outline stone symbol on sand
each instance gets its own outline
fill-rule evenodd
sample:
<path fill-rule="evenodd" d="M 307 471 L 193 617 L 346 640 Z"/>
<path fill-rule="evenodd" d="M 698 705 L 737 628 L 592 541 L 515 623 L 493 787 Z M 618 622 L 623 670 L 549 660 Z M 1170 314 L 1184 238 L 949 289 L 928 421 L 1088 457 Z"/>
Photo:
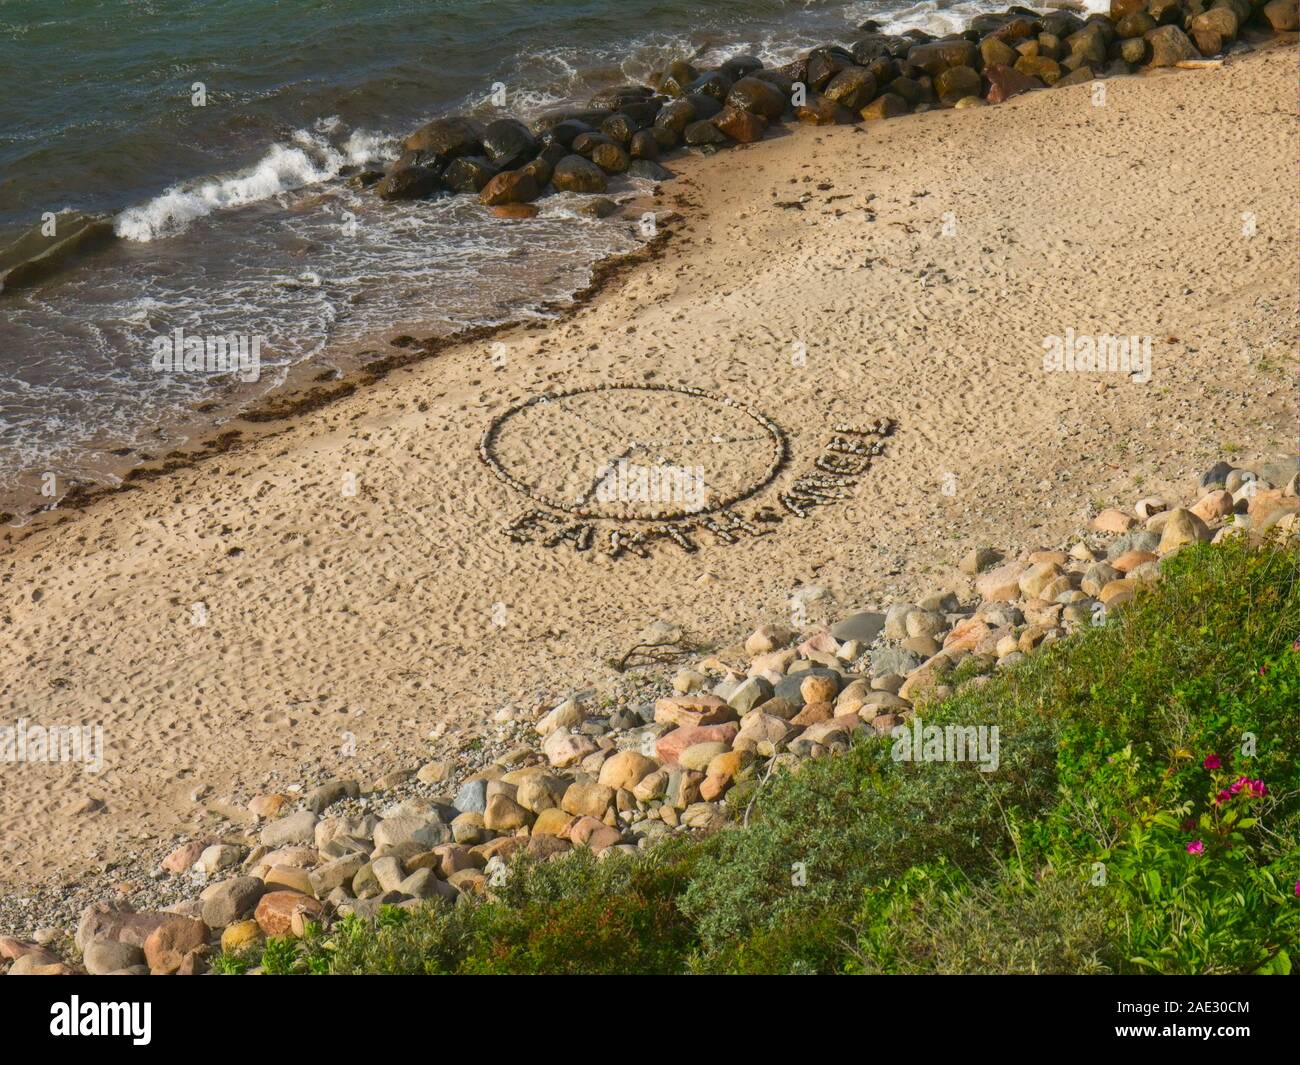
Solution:
<path fill-rule="evenodd" d="M 726 545 L 766 533 L 783 518 L 774 506 L 742 513 L 739 508 L 776 479 L 790 455 L 785 433 L 773 420 L 748 404 L 701 388 L 648 384 L 603 384 L 538 395 L 507 408 L 490 422 L 480 443 L 480 458 L 497 478 L 535 504 L 506 525 L 503 531 L 514 543 L 538 543 L 550 547 L 570 544 L 580 552 L 595 546 L 613 558 L 631 553 L 645 558 L 652 543 L 666 540 L 691 553 L 702 534 Z M 776 499 L 789 514 L 804 517 L 808 508 L 843 497 L 847 474 L 859 475 L 876 451 L 819 457 L 816 469 Z"/>

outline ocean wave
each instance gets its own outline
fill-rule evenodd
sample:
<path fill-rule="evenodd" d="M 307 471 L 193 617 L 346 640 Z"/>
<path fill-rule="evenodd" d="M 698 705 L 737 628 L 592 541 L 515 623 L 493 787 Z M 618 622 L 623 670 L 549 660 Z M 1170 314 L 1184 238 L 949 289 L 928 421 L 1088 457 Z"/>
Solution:
<path fill-rule="evenodd" d="M 394 138 L 386 134 L 356 129 L 340 140 L 341 125 L 335 116 L 319 120 L 311 130 L 296 130 L 288 144 L 276 143 L 254 166 L 229 176 L 218 176 L 170 188 L 145 204 L 125 209 L 113 222 L 117 237 L 136 242 L 148 242 L 182 233 L 196 220 L 222 210 L 241 207 L 336 178 L 345 167 L 365 165 L 394 156 Z"/>

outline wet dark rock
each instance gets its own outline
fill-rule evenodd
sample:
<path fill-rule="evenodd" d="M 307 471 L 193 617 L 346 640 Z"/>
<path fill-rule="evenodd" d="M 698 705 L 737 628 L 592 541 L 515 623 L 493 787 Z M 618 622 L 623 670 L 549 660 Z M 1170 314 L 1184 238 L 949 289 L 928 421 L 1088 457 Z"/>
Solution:
<path fill-rule="evenodd" d="M 557 190 L 581 193 L 596 193 L 605 192 L 607 185 L 607 179 L 603 170 L 593 162 L 578 155 L 568 155 L 557 163 L 551 178 L 552 183 Z"/>
<path fill-rule="evenodd" d="M 922 102 L 928 98 L 928 94 L 920 83 L 913 78 L 900 76 L 892 81 L 887 88 L 888 92 L 901 98 L 909 105 L 913 106 Z"/>
<path fill-rule="evenodd" d="M 1150 56 L 1150 48 L 1144 37 L 1134 37 L 1116 42 L 1117 56 L 1126 62 L 1135 65 L 1146 63 Z"/>
<path fill-rule="evenodd" d="M 621 108 L 618 113 L 625 115 L 636 123 L 636 129 L 644 128 L 650 125 L 666 101 L 658 96 L 643 101 L 630 103 Z"/>
<path fill-rule="evenodd" d="M 622 85 L 601 90 L 591 97 L 588 104 L 591 109 L 607 109 L 611 111 L 618 110 L 627 104 L 643 101 L 653 95 L 653 91 L 646 86 L 636 85 Z"/>
<path fill-rule="evenodd" d="M 438 189 L 440 184 L 439 174 L 434 168 L 417 165 L 412 165 L 393 170 L 382 178 L 376 185 L 376 193 L 380 199 L 388 201 L 421 199 L 430 195 Z"/>
<path fill-rule="evenodd" d="M 839 73 L 847 67 L 857 65 L 851 54 L 843 54 L 831 49 L 820 49 L 809 55 L 806 83 L 810 90 L 822 92 L 827 84 Z"/>
<path fill-rule="evenodd" d="M 734 80 L 738 80 L 747 76 L 762 68 L 763 64 L 761 60 L 751 55 L 740 55 L 728 59 L 721 64 L 721 71 Z"/>
<path fill-rule="evenodd" d="M 1064 72 L 1061 67 L 1055 60 L 1041 56 L 1023 56 L 1015 63 L 1015 69 L 1021 73 L 1031 77 L 1035 77 L 1048 86 L 1055 84 L 1062 76 Z"/>
<path fill-rule="evenodd" d="M 409 151 L 424 151 L 445 159 L 482 154 L 482 138 L 485 128 L 478 122 L 469 118 L 454 117 L 436 119 L 419 128 L 406 139 L 402 147 Z"/>
<path fill-rule="evenodd" d="M 540 137 L 563 123 L 572 122 L 582 123 L 591 129 L 596 129 L 612 113 L 614 109 L 559 109 L 544 114 L 534 121 L 532 128 Z"/>
<path fill-rule="evenodd" d="M 601 132 L 580 134 L 573 142 L 572 149 L 574 153 L 590 158 L 598 146 L 604 144 L 614 144 L 614 140 Z"/>
<path fill-rule="evenodd" d="M 679 132 L 667 127 L 654 126 L 648 131 L 654 138 L 661 152 L 666 152 L 676 147 L 680 140 Z"/>
<path fill-rule="evenodd" d="M 1150 15 L 1147 10 L 1144 8 L 1126 15 L 1116 23 L 1116 33 L 1121 40 L 1137 37 L 1143 37 L 1147 32 L 1158 27 L 1157 20 Z"/>
<path fill-rule="evenodd" d="M 601 124 L 600 132 L 620 144 L 626 145 L 630 143 L 632 137 L 642 126 L 627 115 L 622 113 L 616 113 L 608 118 Z"/>
<path fill-rule="evenodd" d="M 539 156 L 518 169 L 522 171 L 532 174 L 537 184 L 539 189 L 544 188 L 551 178 L 553 170 L 553 164 L 549 159 Z"/>
<path fill-rule="evenodd" d="M 537 139 L 523 123 L 515 119 L 506 118 L 494 121 L 485 128 L 482 139 L 483 153 L 495 165 L 502 168 L 514 168 L 528 161 L 536 155 L 539 147 Z"/>
<path fill-rule="evenodd" d="M 703 95 L 713 98 L 720 104 L 724 102 L 734 83 L 731 78 L 719 71 L 710 71 L 701 75 L 687 86 L 687 95 Z"/>
<path fill-rule="evenodd" d="M 668 65 L 660 82 L 659 89 L 665 96 L 678 97 L 685 95 L 688 91 L 687 87 L 699 77 L 699 71 L 691 64 L 684 60 L 677 60 Z"/>
<path fill-rule="evenodd" d="M 526 169 L 518 169 L 500 173 L 493 177 L 481 191 L 479 197 L 481 203 L 488 206 L 517 203 L 525 203 L 537 198 L 542 188 L 533 172 Z"/>
<path fill-rule="evenodd" d="M 1063 39 L 1078 31 L 1083 25 L 1083 21 L 1073 12 L 1066 10 L 1057 10 L 1045 14 L 1041 19 L 1043 31 Z M 1176 4 L 1177 0 L 1173 0 Z"/>
<path fill-rule="evenodd" d="M 723 105 L 722 101 L 710 95 L 695 93 L 690 93 L 685 98 L 691 102 L 694 108 L 697 120 L 709 118 L 721 111 Z"/>
<path fill-rule="evenodd" d="M 760 115 L 729 105 L 723 111 L 712 119 L 713 123 L 731 139 L 741 143 L 750 143 L 761 140 L 767 126 L 767 121 Z"/>
<path fill-rule="evenodd" d="M 642 159 L 655 160 L 660 156 L 660 146 L 653 133 L 649 130 L 638 130 L 632 137 L 629 143 L 629 155 L 634 159 Z"/>
<path fill-rule="evenodd" d="M 620 145 L 610 142 L 596 145 L 591 156 L 592 161 L 603 170 L 611 174 L 621 173 L 627 170 L 631 160 L 626 150 Z"/>
<path fill-rule="evenodd" d="M 990 85 L 986 98 L 992 104 L 1000 103 L 1026 92 L 1042 87 L 1040 82 L 1012 67 L 996 66 L 985 70 L 984 75 Z"/>
<path fill-rule="evenodd" d="M 689 98 L 680 98 L 671 101 L 664 106 L 656 117 L 655 122 L 656 127 L 666 128 L 680 134 L 690 122 L 695 121 L 700 117 L 696 112 L 695 106 Z"/>
<path fill-rule="evenodd" d="M 980 61 L 979 50 L 975 44 L 963 38 L 949 39 L 915 45 L 907 55 L 907 61 L 934 77 L 951 67 L 962 66 L 978 69 Z"/>
<path fill-rule="evenodd" d="M 729 137 L 711 121 L 706 119 L 693 122 L 684 129 L 684 140 L 686 144 L 691 146 L 718 145 L 729 143 Z"/>
<path fill-rule="evenodd" d="M 882 94 L 863 107 L 859 113 L 862 119 L 870 121 L 896 117 L 907 114 L 910 108 L 908 102 L 902 96 L 892 91 Z"/>
<path fill-rule="evenodd" d="M 792 96 L 797 79 L 791 77 L 785 69 L 765 69 L 755 72 L 751 77 L 756 80 L 761 81 L 774 86 L 784 99 L 789 101 Z"/>
<path fill-rule="evenodd" d="M 728 106 L 734 109 L 769 119 L 778 119 L 789 105 L 789 100 L 773 85 L 766 81 L 751 77 L 744 77 L 737 81 L 729 92 L 726 101 Z"/>
<path fill-rule="evenodd" d="M 484 156 L 467 156 L 453 160 L 444 172 L 442 180 L 444 185 L 452 191 L 464 193 L 479 193 L 499 170 Z"/>
<path fill-rule="evenodd" d="M 982 60 L 985 67 L 996 66 L 1013 66 L 1020 56 L 1018 52 L 1005 42 L 993 37 L 986 37 L 979 45 Z"/>
<path fill-rule="evenodd" d="M 579 213 L 591 217 L 604 218 L 616 213 L 619 209 L 619 205 L 613 200 L 598 196 L 592 196 L 580 202 L 575 209 Z"/>
<path fill-rule="evenodd" d="M 856 119 L 854 112 L 820 94 L 811 93 L 803 105 L 795 109 L 796 116 L 800 122 L 813 125 L 850 124 Z"/>
<path fill-rule="evenodd" d="M 1105 63 L 1107 56 L 1108 42 L 1103 31 L 1097 28 L 1097 23 L 1090 23 L 1076 33 L 1066 38 L 1064 43 L 1072 55 L 1083 61 L 1096 64 Z"/>
<path fill-rule="evenodd" d="M 911 43 L 901 38 L 884 34 L 874 33 L 853 42 L 850 51 L 855 62 L 864 65 L 879 57 L 892 57 L 900 44 L 905 49 L 911 47 Z"/>
<path fill-rule="evenodd" d="M 876 80 L 870 71 L 860 66 L 850 66 L 844 68 L 829 81 L 822 92 L 824 96 L 850 109 L 857 110 L 866 105 L 876 93 Z"/>
<path fill-rule="evenodd" d="M 590 124 L 573 119 L 567 119 L 557 123 L 541 135 L 542 144 L 557 144 L 566 149 L 570 148 L 575 138 L 583 133 L 596 132 Z"/>
<path fill-rule="evenodd" d="M 1056 84 L 1057 88 L 1090 83 L 1096 79 L 1096 75 L 1091 68 L 1085 65 L 1063 76 Z"/>
<path fill-rule="evenodd" d="M 980 95 L 982 88 L 981 76 L 970 66 L 954 66 L 944 70 L 935 78 L 935 90 L 941 102 L 949 106 L 953 105 L 959 100 L 967 96 Z"/>
<path fill-rule="evenodd" d="M 655 161 L 646 159 L 635 159 L 630 164 L 627 173 L 631 177 L 656 181 L 666 181 L 675 177 L 674 173 Z"/>

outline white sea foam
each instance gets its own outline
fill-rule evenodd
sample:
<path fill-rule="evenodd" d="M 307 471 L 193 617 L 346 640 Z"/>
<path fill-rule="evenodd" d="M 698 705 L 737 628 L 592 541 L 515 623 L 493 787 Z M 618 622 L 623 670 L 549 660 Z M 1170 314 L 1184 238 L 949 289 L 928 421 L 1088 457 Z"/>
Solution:
<path fill-rule="evenodd" d="M 209 178 L 199 182 L 175 186 L 144 204 L 124 210 L 115 220 L 115 232 L 119 237 L 142 243 L 183 233 L 191 223 L 216 211 L 244 206 L 335 178 L 345 166 L 367 165 L 392 155 L 393 137 L 365 130 L 354 130 L 340 144 L 331 143 L 327 136 L 338 131 L 338 118 L 332 117 L 318 121 L 313 130 L 296 130 L 289 145 L 275 143 L 253 167 L 232 175 Z"/>

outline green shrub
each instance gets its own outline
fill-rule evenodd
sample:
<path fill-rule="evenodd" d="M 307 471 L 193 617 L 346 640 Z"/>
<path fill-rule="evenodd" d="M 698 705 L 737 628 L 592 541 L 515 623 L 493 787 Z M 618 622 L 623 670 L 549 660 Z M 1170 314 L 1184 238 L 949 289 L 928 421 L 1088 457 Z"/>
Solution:
<path fill-rule="evenodd" d="M 672 840 L 645 854 L 596 860 L 585 850 L 541 865 L 519 859 L 490 901 L 384 912 L 376 923 L 350 919 L 297 943 L 267 942 L 260 963 L 267 972 L 538 973 L 876 973 L 1289 972 L 1300 914 L 1300 553 L 1295 549 L 1255 549 L 1234 540 L 1185 550 L 1161 565 L 1165 576 L 1106 621 L 919 712 L 925 723 L 998 726 L 1000 765 L 987 774 L 976 763 L 895 761 L 890 740 L 862 739 L 846 753 L 805 762 L 758 785 L 746 827 L 729 829 L 703 841 Z M 238 972 L 244 961 L 222 958 L 217 970 Z"/>

